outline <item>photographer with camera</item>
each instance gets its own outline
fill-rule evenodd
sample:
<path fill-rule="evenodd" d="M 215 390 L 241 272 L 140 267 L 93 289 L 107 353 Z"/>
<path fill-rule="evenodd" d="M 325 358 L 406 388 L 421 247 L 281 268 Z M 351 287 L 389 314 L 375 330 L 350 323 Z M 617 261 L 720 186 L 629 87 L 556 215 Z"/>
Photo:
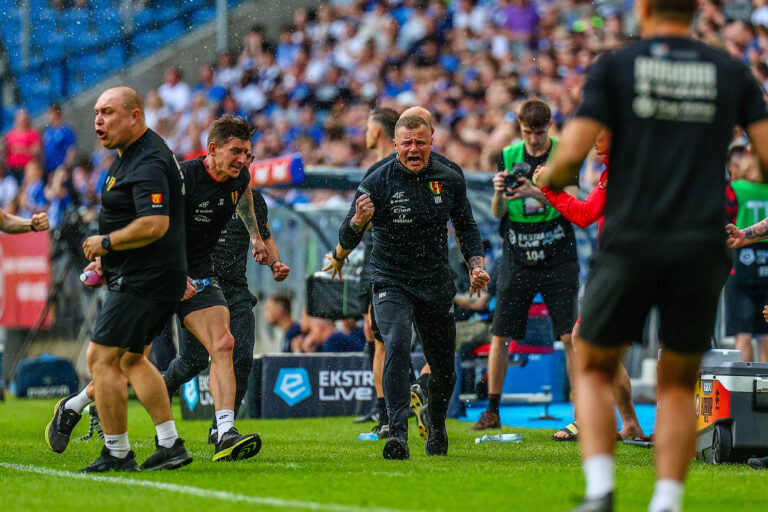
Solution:
<path fill-rule="evenodd" d="M 527 100 L 520 108 L 517 116 L 523 140 L 504 148 L 499 161 L 499 172 L 493 177 L 494 193 L 491 205 L 494 216 L 501 219 L 500 233 L 504 241 L 503 252 L 497 284 L 497 306 L 494 316 L 488 366 L 489 405 L 472 429 L 479 430 L 500 428 L 499 405 L 508 363 L 509 345 L 525 338 L 529 308 L 536 294 L 540 292 L 552 319 L 555 338 L 561 339 L 566 347 L 568 375 L 571 374 L 570 354 L 572 350 L 570 333 L 574 320 L 579 268 L 572 225 L 557 210 L 550 206 L 541 190 L 530 181 L 537 167 L 545 164 L 557 146 L 557 140 L 550 136 L 551 114 L 549 107 L 540 100 Z"/>

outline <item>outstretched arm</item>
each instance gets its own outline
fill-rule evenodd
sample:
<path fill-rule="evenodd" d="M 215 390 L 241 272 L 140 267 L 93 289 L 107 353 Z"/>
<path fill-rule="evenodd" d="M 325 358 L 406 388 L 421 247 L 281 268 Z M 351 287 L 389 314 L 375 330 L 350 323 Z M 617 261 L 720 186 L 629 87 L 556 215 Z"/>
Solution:
<path fill-rule="evenodd" d="M 0 231 L 11 234 L 24 233 L 30 231 L 43 231 L 49 229 L 49 222 L 47 214 L 44 212 L 36 213 L 28 220 L 6 212 L 0 209 Z"/>
<path fill-rule="evenodd" d="M 597 186 L 593 189 L 583 201 L 576 198 L 564 191 L 556 191 L 552 190 L 547 187 L 542 188 L 542 191 L 551 205 L 565 217 L 569 221 L 583 229 L 595 222 L 603 215 L 605 204 L 606 191 L 605 184 L 608 172 L 604 171 Z"/>

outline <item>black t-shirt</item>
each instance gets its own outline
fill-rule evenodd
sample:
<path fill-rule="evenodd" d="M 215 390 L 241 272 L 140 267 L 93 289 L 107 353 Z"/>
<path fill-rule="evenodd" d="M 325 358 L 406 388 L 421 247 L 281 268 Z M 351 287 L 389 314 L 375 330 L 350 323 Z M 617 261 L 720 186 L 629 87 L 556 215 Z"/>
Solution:
<path fill-rule="evenodd" d="M 219 235 L 218 242 L 213 251 L 213 264 L 214 274 L 222 287 L 247 287 L 246 268 L 248 255 L 250 254 L 250 236 L 245 224 L 235 211 Z M 268 225 L 268 208 L 264 199 L 257 190 L 252 191 L 255 214 L 261 237 L 265 241 L 271 237 Z"/>
<path fill-rule="evenodd" d="M 214 179 L 204 165 L 203 156 L 182 162 L 181 166 L 187 184 L 186 218 L 188 275 L 193 278 L 213 277 L 213 267 L 212 252 L 226 223 L 230 220 L 240 199 L 250 182 L 250 176 L 245 166 L 236 178 L 230 178 L 224 181 L 218 181 Z"/>
<path fill-rule="evenodd" d="M 607 189 L 604 226 L 601 237 L 601 250 L 654 261 L 680 261 L 700 257 L 702 248 L 724 248 L 725 232 L 723 225 L 726 151 L 736 124 L 745 127 L 768 117 L 768 112 L 759 86 L 747 67 L 722 51 L 689 39 L 669 37 L 643 40 L 624 49 L 603 55 L 589 71 L 584 91 L 584 101 L 576 116 L 598 120 L 612 132 L 610 185 Z"/>
<path fill-rule="evenodd" d="M 144 297 L 159 300 L 175 301 L 180 299 L 185 288 L 187 266 L 186 262 L 184 222 L 185 188 L 184 178 L 175 157 L 160 136 L 148 128 L 143 135 L 127 148 L 123 155 L 116 159 L 108 171 L 102 190 L 102 207 L 99 218 L 99 233 L 108 234 L 125 227 L 139 217 L 161 215 L 170 217 L 168 231 L 159 239 L 143 247 L 122 251 L 113 250 L 102 256 L 101 261 L 105 277 L 111 290 L 122 290 Z"/>

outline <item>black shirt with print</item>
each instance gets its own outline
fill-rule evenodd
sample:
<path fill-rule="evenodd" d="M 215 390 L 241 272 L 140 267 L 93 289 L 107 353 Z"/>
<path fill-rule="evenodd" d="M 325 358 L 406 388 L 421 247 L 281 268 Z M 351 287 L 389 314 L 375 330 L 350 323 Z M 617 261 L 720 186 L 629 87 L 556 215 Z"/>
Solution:
<path fill-rule="evenodd" d="M 187 207 L 185 224 L 186 228 L 188 275 L 193 278 L 214 277 L 212 253 L 226 224 L 230 220 L 243 193 L 250 183 L 250 174 L 244 166 L 237 178 L 229 178 L 224 181 L 214 179 L 204 165 L 203 156 L 180 163 L 187 183 Z"/>
<path fill-rule="evenodd" d="M 610 185 L 607 189 L 604 226 L 601 237 L 601 250 L 657 262 L 678 261 L 699 257 L 704 248 L 725 249 L 724 200 L 726 151 L 736 125 L 746 127 L 768 117 L 768 111 L 758 84 L 744 64 L 720 50 L 687 38 L 661 37 L 643 40 L 623 49 L 603 55 L 589 70 L 584 90 L 584 100 L 576 116 L 597 120 L 612 131 Z"/>
<path fill-rule="evenodd" d="M 126 291 L 139 296 L 159 300 L 175 301 L 180 299 L 185 289 L 187 270 L 184 221 L 185 193 L 184 177 L 174 156 L 161 137 L 148 128 L 143 135 L 128 147 L 122 155 L 116 159 L 108 171 L 102 190 L 102 207 L 99 218 L 99 233 L 108 234 L 125 227 L 139 217 L 160 215 L 169 217 L 169 228 L 161 238 L 143 247 L 126 250 L 113 250 L 101 257 L 101 264 L 110 290 Z"/>

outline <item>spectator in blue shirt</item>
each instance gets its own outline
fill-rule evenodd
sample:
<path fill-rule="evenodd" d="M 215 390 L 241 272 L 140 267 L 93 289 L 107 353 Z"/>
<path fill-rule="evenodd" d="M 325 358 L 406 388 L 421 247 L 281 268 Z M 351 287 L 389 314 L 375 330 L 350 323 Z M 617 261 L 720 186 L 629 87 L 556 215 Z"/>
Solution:
<path fill-rule="evenodd" d="M 299 324 L 293 320 L 291 312 L 291 300 L 290 296 L 283 292 L 277 292 L 268 298 L 265 304 L 264 311 L 264 318 L 267 324 L 271 327 L 276 327 L 284 333 L 284 338 L 281 347 L 282 352 L 291 352 L 291 340 L 301 334 L 301 329 Z"/>
<path fill-rule="evenodd" d="M 77 148 L 76 136 L 73 130 L 69 125 L 64 123 L 61 108 L 58 104 L 51 104 L 47 112 L 48 126 L 44 129 L 42 137 L 43 144 L 44 164 L 45 175 L 48 176 L 61 165 L 69 169 L 73 164 Z"/>

